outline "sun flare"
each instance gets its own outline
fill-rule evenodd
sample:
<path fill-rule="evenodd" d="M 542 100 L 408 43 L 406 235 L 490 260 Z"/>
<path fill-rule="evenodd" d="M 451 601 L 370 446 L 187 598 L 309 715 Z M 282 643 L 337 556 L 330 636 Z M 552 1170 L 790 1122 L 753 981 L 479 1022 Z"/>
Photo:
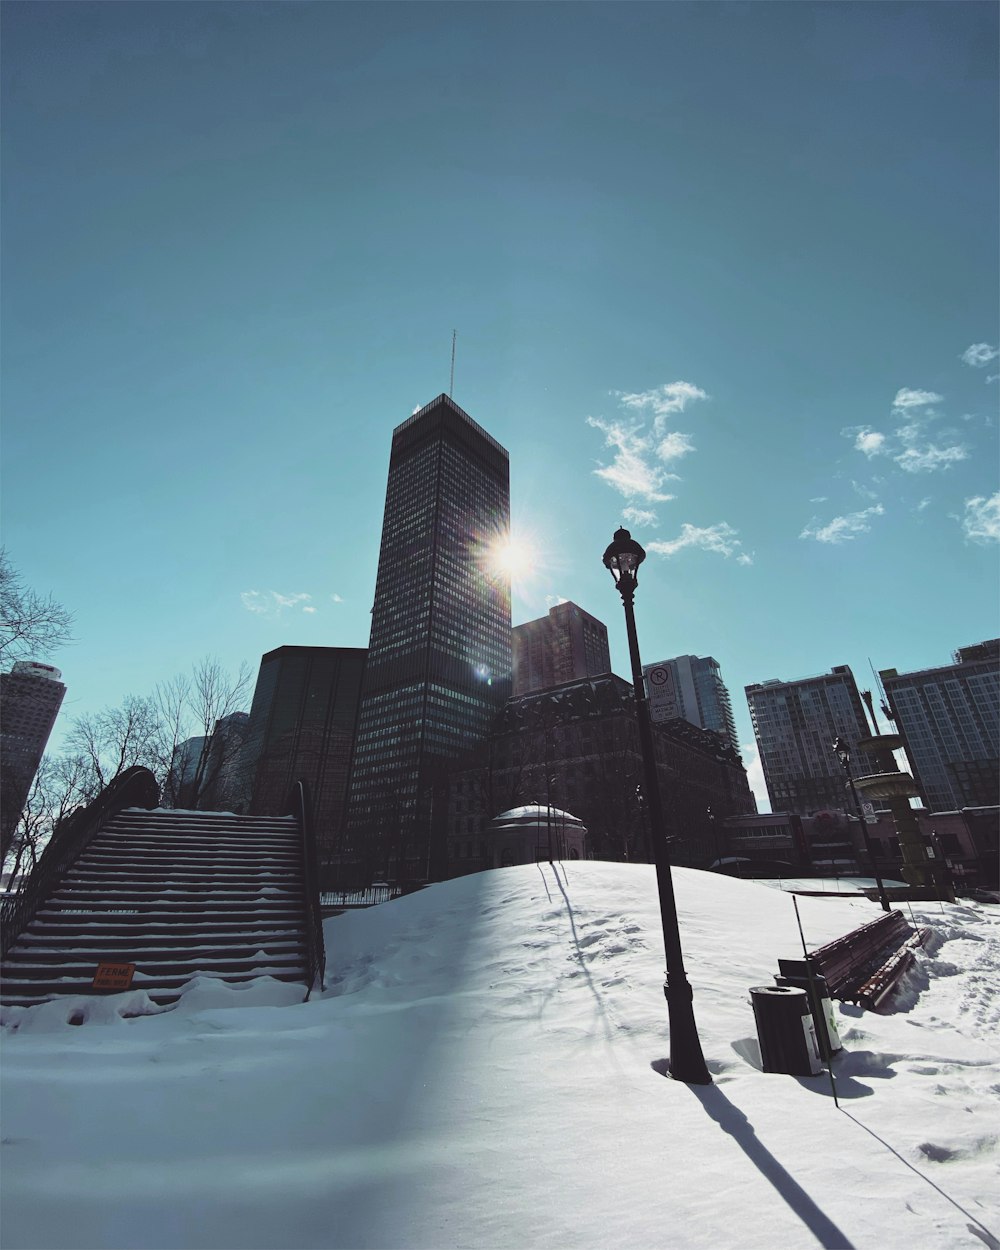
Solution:
<path fill-rule="evenodd" d="M 502 575 L 514 583 L 531 576 L 535 572 L 537 560 L 534 550 L 528 543 L 506 535 L 492 543 L 489 554 L 489 563 L 496 573 Z"/>

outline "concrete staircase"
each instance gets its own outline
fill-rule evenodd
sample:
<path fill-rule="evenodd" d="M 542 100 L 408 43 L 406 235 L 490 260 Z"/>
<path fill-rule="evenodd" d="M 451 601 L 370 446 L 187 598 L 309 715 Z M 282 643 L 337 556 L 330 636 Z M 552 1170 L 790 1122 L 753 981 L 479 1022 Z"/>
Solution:
<path fill-rule="evenodd" d="M 213 976 L 235 984 L 265 975 L 306 986 L 306 901 L 304 896 L 302 834 L 296 817 L 251 817 L 228 814 L 127 808 L 114 813 L 63 875 L 9 951 L 3 963 L 0 1002 L 6 1005 L 31 1005 L 63 995 L 90 993 L 98 962 L 110 961 L 136 964 L 131 988 L 144 990 L 160 1005 L 176 1001 L 183 986 L 195 975 Z"/>

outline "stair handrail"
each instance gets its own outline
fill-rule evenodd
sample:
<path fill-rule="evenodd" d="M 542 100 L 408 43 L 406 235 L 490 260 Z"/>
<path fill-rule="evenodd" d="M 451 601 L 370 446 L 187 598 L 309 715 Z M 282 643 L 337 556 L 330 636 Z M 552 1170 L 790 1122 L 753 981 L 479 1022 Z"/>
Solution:
<path fill-rule="evenodd" d="M 305 914 L 307 1001 L 315 989 L 323 990 L 325 971 L 325 951 L 317 865 L 308 786 L 303 779 L 293 784 L 285 805 L 284 814 L 294 816 L 298 822 L 301 836 L 303 873 L 303 897 Z"/>
<path fill-rule="evenodd" d="M 89 805 L 78 809 L 57 827 L 34 867 L 15 894 L 0 903 L 0 958 L 5 957 L 13 944 L 31 922 L 64 873 L 79 857 L 107 821 L 120 810 L 131 807 L 155 808 L 159 799 L 159 786 L 151 771 L 140 765 L 127 769 L 105 787 Z"/>

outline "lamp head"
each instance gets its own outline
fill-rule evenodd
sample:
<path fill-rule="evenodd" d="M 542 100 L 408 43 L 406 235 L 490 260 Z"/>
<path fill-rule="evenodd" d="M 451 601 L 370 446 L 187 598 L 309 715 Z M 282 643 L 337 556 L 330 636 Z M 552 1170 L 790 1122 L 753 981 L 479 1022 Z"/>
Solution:
<path fill-rule="evenodd" d="M 851 756 L 850 749 L 841 737 L 837 737 L 832 745 L 833 750 L 837 755 L 841 763 L 845 768 L 849 765 Z"/>
<path fill-rule="evenodd" d="M 646 553 L 639 543 L 632 539 L 629 530 L 620 527 L 615 533 L 613 540 L 604 553 L 602 562 L 611 573 L 616 585 L 620 584 L 624 577 L 633 586 L 637 584 L 637 576 L 638 568 L 645 558 Z"/>

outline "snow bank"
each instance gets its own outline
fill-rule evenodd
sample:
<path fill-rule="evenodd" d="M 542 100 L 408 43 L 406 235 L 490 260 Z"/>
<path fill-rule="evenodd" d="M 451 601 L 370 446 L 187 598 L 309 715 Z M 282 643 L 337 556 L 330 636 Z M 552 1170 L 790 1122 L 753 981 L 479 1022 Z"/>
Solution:
<path fill-rule="evenodd" d="M 21 1010 L 4 1054 L 4 1244 L 6 1249 L 213 1250 L 225 1247 L 584 1247 L 896 1247 L 932 1250 L 1000 1245 L 995 1181 L 1000 1063 L 996 1042 L 1000 915 L 983 905 L 923 905 L 914 915 L 936 933 L 931 951 L 921 952 L 891 1013 L 839 1008 L 845 1051 L 834 1064 L 841 1109 L 834 1107 L 828 1076 L 797 1078 L 761 1073 L 748 986 L 770 981 L 779 957 L 801 951 L 792 898 L 755 884 L 681 869 L 675 875 L 683 943 L 702 1043 L 716 1084 L 694 1089 L 658 1075 L 668 1051 L 662 945 L 653 869 L 578 861 L 480 873 L 325 923 L 329 971 L 325 994 L 303 1004 L 267 978 L 238 989 L 196 979 L 177 1008 L 143 1018 L 113 1005 L 131 996 L 85 1000 L 115 1028 L 68 1026 L 65 1003 Z M 877 904 L 847 896 L 798 900 L 807 942 L 816 946 L 879 914 Z"/>

